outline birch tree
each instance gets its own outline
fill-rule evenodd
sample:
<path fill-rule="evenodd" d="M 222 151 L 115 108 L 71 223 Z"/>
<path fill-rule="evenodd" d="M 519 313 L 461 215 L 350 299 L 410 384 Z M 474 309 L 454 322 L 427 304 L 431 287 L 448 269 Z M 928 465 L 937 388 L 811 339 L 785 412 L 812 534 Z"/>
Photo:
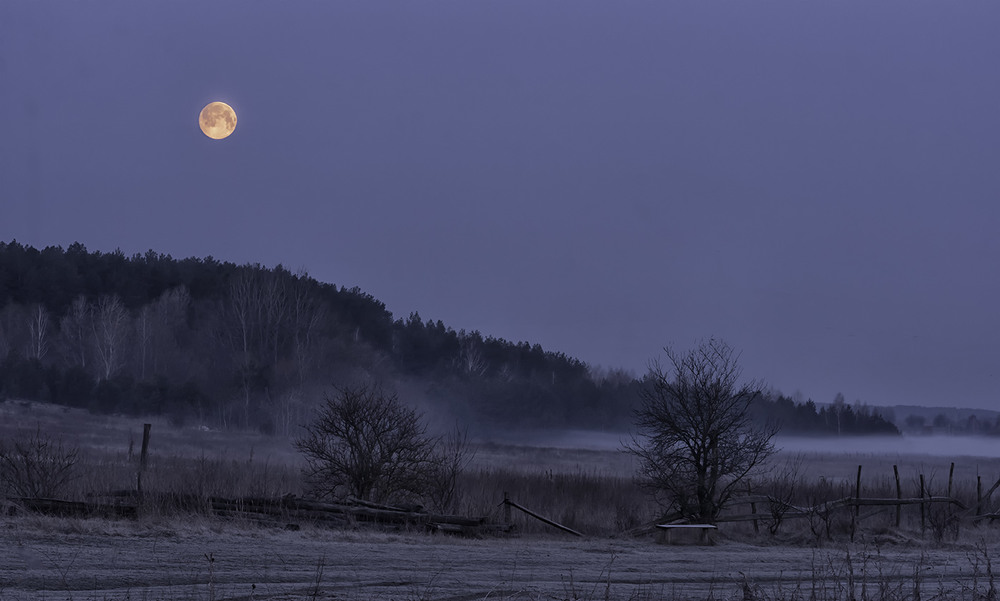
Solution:
<path fill-rule="evenodd" d="M 62 338 L 72 362 L 85 370 L 88 365 L 88 357 L 90 353 L 93 332 L 91 307 L 85 297 L 81 295 L 72 302 L 66 314 L 60 322 Z"/>
<path fill-rule="evenodd" d="M 41 304 L 35 304 L 29 309 L 28 316 L 28 322 L 29 342 L 26 356 L 40 361 L 44 359 L 48 353 L 49 348 L 50 326 L 50 319 L 48 311 Z"/>
<path fill-rule="evenodd" d="M 125 357 L 125 347 L 129 326 L 129 316 L 120 299 L 116 296 L 102 296 L 97 302 L 93 311 L 92 328 L 94 336 L 94 346 L 98 362 L 99 376 L 106 380 L 116 375 L 123 365 Z"/>

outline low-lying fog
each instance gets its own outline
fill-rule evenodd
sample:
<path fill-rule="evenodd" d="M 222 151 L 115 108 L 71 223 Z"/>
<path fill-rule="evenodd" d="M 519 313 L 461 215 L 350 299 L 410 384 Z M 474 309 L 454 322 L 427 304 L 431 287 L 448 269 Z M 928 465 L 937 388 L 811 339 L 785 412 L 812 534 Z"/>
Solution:
<path fill-rule="evenodd" d="M 775 442 L 777 447 L 785 452 L 800 453 L 809 452 L 832 453 L 849 453 L 915 455 L 927 455 L 941 457 L 1000 457 L 1000 438 L 992 437 L 935 435 L 917 436 L 867 437 L 776 437 Z"/>
<path fill-rule="evenodd" d="M 809 437 L 779 436 L 774 439 L 775 445 L 780 451 L 790 453 L 822 453 L 912 455 L 926 455 L 942 457 L 1000 457 L 1000 437 L 929 435 L 925 436 L 900 436 L 882 437 L 868 436 L 846 437 Z M 628 433 L 570 430 L 513 434 L 501 438 L 498 442 L 544 447 L 596 450 L 616 450 L 621 448 L 621 443 L 630 439 Z"/>

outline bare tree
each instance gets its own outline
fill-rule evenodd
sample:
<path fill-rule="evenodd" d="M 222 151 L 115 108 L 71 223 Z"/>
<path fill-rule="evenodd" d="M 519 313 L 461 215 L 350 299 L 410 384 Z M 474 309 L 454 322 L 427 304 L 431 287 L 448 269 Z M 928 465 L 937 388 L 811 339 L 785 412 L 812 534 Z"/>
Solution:
<path fill-rule="evenodd" d="M 85 297 L 81 295 L 73 301 L 66 314 L 61 321 L 61 332 L 70 356 L 77 366 L 86 369 L 92 333 L 92 310 Z"/>
<path fill-rule="evenodd" d="M 287 282 L 290 274 L 279 265 L 272 271 L 265 271 L 264 276 L 262 296 L 264 321 L 262 325 L 263 334 L 270 363 L 273 367 L 278 364 L 282 357 L 286 339 L 289 333 L 289 294 Z"/>
<path fill-rule="evenodd" d="M 225 307 L 228 327 L 225 332 L 229 339 L 233 349 L 239 356 L 237 361 L 242 364 L 250 363 L 254 352 L 259 344 L 256 338 L 257 329 L 261 319 L 261 289 L 257 270 L 247 266 L 238 271 L 230 282 L 226 306 Z"/>
<path fill-rule="evenodd" d="M 10 351 L 11 347 L 8 337 L 8 327 L 5 326 L 4 321 L 0 318 L 0 358 L 6 357 Z"/>
<path fill-rule="evenodd" d="M 236 272 L 230 282 L 221 322 L 223 339 L 227 341 L 232 351 L 233 363 L 239 375 L 241 385 L 244 425 L 249 426 L 252 405 L 255 400 L 255 392 L 260 390 L 263 375 L 276 369 L 286 356 L 289 340 L 293 338 L 289 292 L 287 282 L 292 276 L 279 266 L 272 272 L 258 265 L 245 265 Z"/>
<path fill-rule="evenodd" d="M 486 374 L 489 366 L 480 349 L 481 345 L 481 338 L 477 334 L 462 337 L 460 343 L 459 355 L 454 360 L 456 365 L 463 373 L 477 377 L 481 377 Z"/>
<path fill-rule="evenodd" d="M 641 406 L 636 412 L 637 431 L 624 449 L 639 458 L 639 477 L 667 508 L 685 517 L 712 522 L 742 481 L 775 451 L 771 442 L 777 427 L 754 425 L 749 414 L 752 402 L 763 394 L 762 384 L 755 382 L 740 383 L 741 370 L 738 364 L 738 354 L 724 342 L 712 339 L 684 355 L 665 348 L 669 364 L 665 370 L 659 362 L 653 362 L 641 393 Z"/>
<path fill-rule="evenodd" d="M 178 350 L 178 332 L 183 328 L 190 303 L 190 296 L 184 285 L 164 291 L 159 298 L 138 310 L 134 318 L 135 370 L 139 378 L 145 380 L 150 377 L 177 373 L 184 370 L 184 366 L 176 364 L 184 363 Z"/>
<path fill-rule="evenodd" d="M 164 292 L 153 304 L 153 332 L 151 365 L 154 375 L 167 375 L 171 377 L 190 373 L 189 359 L 186 353 L 181 350 L 180 339 L 186 327 L 187 316 L 191 303 L 191 297 L 186 287 L 180 286 Z"/>
<path fill-rule="evenodd" d="M 226 324 L 225 331 L 234 352 L 234 362 L 238 370 L 242 390 L 243 418 L 244 426 L 249 426 L 249 419 L 254 367 L 256 363 L 256 356 L 261 345 L 259 330 L 263 312 L 262 291 L 259 274 L 260 268 L 245 266 L 230 280 L 228 299 L 225 307 L 227 319 L 222 322 Z"/>
<path fill-rule="evenodd" d="M 291 291 L 290 310 L 292 326 L 293 344 L 292 349 L 298 383 L 300 388 L 304 385 L 307 374 L 315 363 L 315 352 L 319 339 L 320 328 L 326 318 L 324 306 L 308 288 L 308 275 L 304 270 L 296 275 Z"/>
<path fill-rule="evenodd" d="M 135 329 L 135 340 L 137 347 L 137 360 L 139 364 L 139 370 L 138 375 L 141 380 L 145 380 L 149 356 L 151 355 L 151 349 L 154 328 L 153 321 L 153 308 L 149 305 L 145 305 L 138 312 L 135 318 L 134 331 Z"/>
<path fill-rule="evenodd" d="M 436 464 L 435 455 L 436 439 L 429 436 L 417 413 L 401 404 L 395 394 L 387 394 L 379 386 L 365 386 L 341 388 L 335 396 L 328 396 L 315 421 L 305 427 L 306 434 L 295 442 L 296 448 L 305 455 L 307 466 L 303 472 L 313 492 L 321 498 L 352 496 L 375 503 L 417 499 L 425 492 L 429 475 Z"/>
<path fill-rule="evenodd" d="M 299 389 L 294 389 L 285 392 L 272 401 L 273 417 L 275 428 L 275 432 L 282 436 L 290 436 L 293 430 L 302 422 L 302 418 L 305 413 L 305 401 Z"/>
<path fill-rule="evenodd" d="M 9 303 L 0 309 L 0 355 L 0 359 L 4 358 L 11 352 L 18 352 L 22 349 L 30 347 L 30 334 L 27 327 L 29 320 L 26 308 L 16 303 Z"/>

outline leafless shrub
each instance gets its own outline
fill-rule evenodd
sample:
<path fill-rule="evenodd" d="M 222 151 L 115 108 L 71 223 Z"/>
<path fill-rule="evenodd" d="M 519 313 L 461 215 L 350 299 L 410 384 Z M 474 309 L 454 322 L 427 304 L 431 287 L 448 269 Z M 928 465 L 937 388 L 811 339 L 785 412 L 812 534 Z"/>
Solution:
<path fill-rule="evenodd" d="M 767 481 L 767 488 L 764 489 L 767 496 L 767 507 L 769 518 L 764 520 L 771 535 L 776 535 L 780 528 L 787 513 L 795 508 L 793 502 L 798 492 L 798 486 L 801 480 L 800 471 L 802 461 L 801 457 L 795 457 L 786 461 L 771 474 Z"/>
<path fill-rule="evenodd" d="M 435 454 L 437 439 L 429 436 L 417 413 L 401 404 L 396 395 L 387 393 L 377 386 L 363 386 L 341 388 L 335 396 L 328 396 L 315 421 L 305 427 L 306 434 L 295 442 L 295 446 L 305 457 L 307 464 L 304 474 L 312 493 L 320 498 L 353 496 L 366 501 L 383 502 L 410 501 L 426 493 L 430 477 L 438 465 Z"/>
<path fill-rule="evenodd" d="M 826 478 L 822 478 L 818 481 L 805 489 L 804 496 L 806 503 L 806 517 L 810 530 L 814 537 L 816 544 L 820 544 L 823 540 L 832 541 L 836 517 L 836 513 L 829 507 L 828 503 L 838 497 L 843 496 L 844 492 L 844 484 L 840 483 L 837 487 Z"/>
<path fill-rule="evenodd" d="M 973 572 L 970 582 L 962 586 L 964 592 L 976 599 L 987 601 L 995 601 L 998 597 L 996 579 L 992 567 L 992 561 L 986 542 L 981 540 L 976 543 L 974 552 L 968 553 L 968 560 Z"/>
<path fill-rule="evenodd" d="M 453 431 L 438 441 L 437 448 L 433 463 L 428 472 L 428 480 L 427 495 L 433 507 L 440 511 L 450 512 L 455 510 L 460 475 L 468 466 L 474 457 L 475 453 L 471 447 L 467 431 L 456 425 Z"/>
<path fill-rule="evenodd" d="M 32 498 L 57 498 L 68 483 L 75 478 L 78 458 L 78 448 L 64 448 L 61 440 L 56 440 L 41 433 L 39 428 L 33 434 L 20 437 L 8 442 L 0 442 L 0 484 L 13 496 Z"/>

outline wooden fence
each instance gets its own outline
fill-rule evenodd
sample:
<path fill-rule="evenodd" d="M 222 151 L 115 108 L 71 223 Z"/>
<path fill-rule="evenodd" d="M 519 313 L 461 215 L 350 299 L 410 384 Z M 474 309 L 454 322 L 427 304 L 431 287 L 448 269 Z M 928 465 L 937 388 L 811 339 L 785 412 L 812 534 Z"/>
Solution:
<path fill-rule="evenodd" d="M 953 495 L 954 487 L 954 463 L 950 465 L 946 495 L 931 495 L 926 485 L 924 474 L 919 474 L 917 496 L 904 497 L 898 467 L 893 465 L 895 497 L 862 497 L 862 466 L 858 465 L 853 494 L 807 506 L 792 504 L 790 491 L 784 496 L 754 494 L 748 489 L 747 494 L 732 499 L 730 507 L 749 506 L 750 512 L 724 513 L 717 518 L 716 522 L 753 522 L 755 531 L 759 531 L 760 524 L 765 522 L 772 533 L 776 533 L 785 520 L 804 519 L 823 522 L 828 529 L 832 516 L 848 512 L 850 519 L 850 531 L 852 541 L 859 521 L 884 513 L 886 508 L 895 508 L 894 527 L 900 527 L 903 507 L 917 505 L 920 510 L 920 527 L 922 532 L 926 530 L 931 519 L 929 508 L 935 505 L 944 506 L 948 510 L 945 516 L 934 516 L 936 529 L 948 524 L 956 527 L 961 520 L 975 521 L 1000 519 L 1000 511 L 984 511 L 989 505 L 992 494 L 1000 487 L 1000 478 L 984 493 L 981 476 L 977 476 L 975 503 L 971 506 Z M 866 513 L 861 513 L 864 507 L 876 507 L 880 509 Z"/>
<path fill-rule="evenodd" d="M 473 534 L 505 530 L 503 525 L 488 523 L 487 518 L 429 513 L 415 507 L 397 507 L 372 503 L 354 499 L 344 503 L 330 503 L 289 496 L 281 498 L 242 498 L 200 497 L 192 495 L 159 495 L 146 493 L 140 497 L 131 491 L 121 491 L 90 502 L 69 501 L 56 499 L 10 498 L 6 500 L 5 513 L 10 514 L 27 511 L 59 516 L 116 517 L 134 518 L 145 512 L 180 510 L 193 510 L 228 518 L 241 519 L 257 523 L 297 528 L 298 522 L 305 521 L 335 526 L 362 525 L 366 524 L 414 527 L 459 534 Z"/>

